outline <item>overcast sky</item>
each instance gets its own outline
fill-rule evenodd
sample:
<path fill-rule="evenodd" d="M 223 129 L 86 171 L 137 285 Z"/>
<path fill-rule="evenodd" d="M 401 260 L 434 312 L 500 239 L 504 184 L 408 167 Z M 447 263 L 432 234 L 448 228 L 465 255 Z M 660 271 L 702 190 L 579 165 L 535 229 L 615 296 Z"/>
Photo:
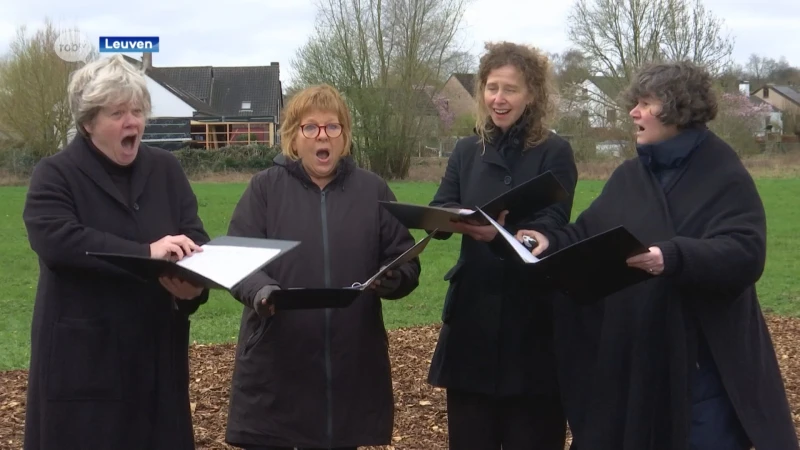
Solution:
<path fill-rule="evenodd" d="M 218 66 L 243 65 L 267 65 L 274 60 L 281 64 L 281 78 L 287 85 L 292 75 L 291 61 L 297 48 L 303 44 L 313 31 L 315 9 L 313 0 L 228 0 L 210 3 L 157 0 L 141 0 L 133 2 L 119 2 L 104 0 L 0 0 L 0 55 L 6 53 L 18 27 L 26 24 L 29 30 L 38 28 L 48 16 L 57 26 L 78 27 L 94 42 L 101 36 L 160 36 L 160 52 L 153 55 L 153 66 L 213 65 Z M 478 54 L 486 40 L 509 40 L 528 43 L 553 52 L 561 51 L 570 46 L 566 36 L 567 16 L 573 1 L 545 0 L 471 0 L 464 17 L 463 45 L 468 50 Z M 792 65 L 800 66 L 800 40 L 796 37 L 800 21 L 800 0 L 771 0 L 767 3 L 754 0 L 705 0 L 705 5 L 724 21 L 728 30 L 736 39 L 734 58 L 742 64 L 752 52 L 778 59 L 784 55 Z"/>

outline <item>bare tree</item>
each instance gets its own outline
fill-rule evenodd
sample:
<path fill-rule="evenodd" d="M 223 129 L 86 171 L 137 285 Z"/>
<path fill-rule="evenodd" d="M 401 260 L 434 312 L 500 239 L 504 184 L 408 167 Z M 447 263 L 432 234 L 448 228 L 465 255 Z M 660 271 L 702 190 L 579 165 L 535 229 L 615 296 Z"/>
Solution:
<path fill-rule="evenodd" d="M 800 84 L 800 69 L 791 66 L 785 57 L 782 57 L 778 60 L 768 57 L 755 54 L 751 54 L 744 68 L 751 84 L 755 88 L 767 83 L 784 84 Z"/>
<path fill-rule="evenodd" d="M 469 55 L 460 50 L 457 41 L 466 0 L 321 0 L 315 31 L 307 42 L 297 53 L 292 63 L 297 75 L 292 85 L 298 87 L 327 82 L 345 93 L 354 118 L 354 142 L 359 163 L 388 178 L 402 178 L 407 175 L 411 157 L 426 139 L 438 140 L 439 114 L 431 99 L 453 70 L 469 69 L 474 63 Z"/>
<path fill-rule="evenodd" d="M 583 82 L 591 75 L 591 69 L 592 65 L 590 59 L 578 49 L 571 48 L 561 53 L 552 53 L 548 55 L 553 68 L 556 81 L 559 87 L 571 85 Z"/>
<path fill-rule="evenodd" d="M 729 63 L 733 48 L 733 38 L 723 35 L 722 22 L 703 6 L 700 0 L 578 0 L 569 17 L 568 39 L 592 61 L 592 72 L 611 78 L 622 88 L 630 80 L 633 73 L 645 63 L 664 60 L 689 60 L 705 66 L 714 74 L 721 73 Z"/>
<path fill-rule="evenodd" d="M 55 52 L 54 45 L 60 34 L 64 31 L 57 28 L 48 19 L 43 29 L 38 30 L 29 37 L 24 26 L 18 29 L 16 40 L 11 45 L 10 53 L 6 55 L 0 69 L 0 121 L 3 125 L 4 132 L 20 142 L 34 153 L 34 157 L 38 158 L 54 153 L 66 143 L 68 131 L 72 128 L 72 120 L 67 101 L 67 90 L 70 74 L 84 63 L 63 61 Z M 92 50 L 87 60 L 97 58 L 97 52 Z"/>
<path fill-rule="evenodd" d="M 725 34 L 723 27 L 725 22 L 718 18 L 702 4 L 702 0 L 668 0 L 661 47 L 665 59 L 674 61 L 681 60 L 688 60 L 703 66 L 715 76 L 721 73 L 732 64 L 731 56 L 734 48 L 734 38 Z"/>

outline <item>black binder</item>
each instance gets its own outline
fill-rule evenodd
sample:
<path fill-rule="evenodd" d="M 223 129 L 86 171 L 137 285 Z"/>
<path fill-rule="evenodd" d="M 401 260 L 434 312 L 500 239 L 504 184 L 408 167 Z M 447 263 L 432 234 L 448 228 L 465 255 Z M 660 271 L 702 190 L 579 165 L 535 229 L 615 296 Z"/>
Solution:
<path fill-rule="evenodd" d="M 498 196 L 484 205 L 475 209 L 428 206 L 399 202 L 379 201 L 382 205 L 396 217 L 405 226 L 410 229 L 420 229 L 427 230 L 438 229 L 443 232 L 453 232 L 452 223 L 459 221 L 468 221 L 483 225 L 489 224 L 480 211 L 484 211 L 492 217 L 498 217 L 503 210 L 510 211 L 506 217 L 506 223 L 511 224 L 532 213 L 568 198 L 569 194 L 550 170 L 525 182 Z"/>
<path fill-rule="evenodd" d="M 299 242 L 293 241 L 226 236 L 221 236 L 201 246 L 205 250 L 178 261 L 174 261 L 131 255 L 96 252 L 85 252 L 89 255 L 112 264 L 130 273 L 143 281 L 153 281 L 162 276 L 173 276 L 209 289 L 229 290 L 242 280 L 297 246 Z M 235 260 L 239 267 L 230 264 L 230 260 Z M 196 262 L 203 262 L 202 267 L 197 266 Z"/>
<path fill-rule="evenodd" d="M 629 267 L 626 263 L 626 259 L 639 254 L 646 253 L 650 250 L 623 226 L 618 226 L 573 244 L 542 258 L 535 257 L 513 236 L 493 220 L 490 220 L 509 246 L 517 255 L 520 262 L 533 277 L 546 281 L 544 284 L 561 290 L 579 302 L 589 302 L 600 299 L 635 284 L 652 278 L 652 275 L 640 269 Z"/>
<path fill-rule="evenodd" d="M 324 308 L 344 308 L 349 306 L 376 280 L 390 270 L 398 267 L 410 261 L 421 254 L 431 240 L 434 231 L 423 238 L 388 264 L 380 268 L 380 270 L 364 283 L 355 282 L 352 286 L 340 288 L 290 288 L 273 291 L 268 298 L 268 303 L 274 306 L 276 311 L 283 310 L 317 309 Z"/>

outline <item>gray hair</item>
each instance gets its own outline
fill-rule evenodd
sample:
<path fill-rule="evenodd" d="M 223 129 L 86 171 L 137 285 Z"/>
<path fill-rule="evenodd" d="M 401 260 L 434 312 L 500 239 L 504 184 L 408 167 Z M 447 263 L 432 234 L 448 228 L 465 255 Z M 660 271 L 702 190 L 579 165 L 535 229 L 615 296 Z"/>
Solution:
<path fill-rule="evenodd" d="M 71 112 L 77 131 L 85 135 L 88 134 L 82 125 L 93 120 L 101 108 L 121 104 L 132 103 L 140 107 L 143 111 L 146 120 L 151 115 L 151 100 L 144 73 L 128 62 L 120 55 L 113 55 L 87 64 L 72 74 L 68 88 L 68 99 Z"/>
<path fill-rule="evenodd" d="M 682 129 L 706 124 L 715 119 L 718 112 L 718 105 L 712 77 L 704 67 L 688 61 L 679 61 L 675 62 L 651 63 L 644 66 L 635 74 L 629 85 L 620 95 L 621 103 L 631 111 L 641 98 L 654 97 L 663 103 L 662 111 L 658 116 L 662 123 L 669 125 L 673 124 Z"/>

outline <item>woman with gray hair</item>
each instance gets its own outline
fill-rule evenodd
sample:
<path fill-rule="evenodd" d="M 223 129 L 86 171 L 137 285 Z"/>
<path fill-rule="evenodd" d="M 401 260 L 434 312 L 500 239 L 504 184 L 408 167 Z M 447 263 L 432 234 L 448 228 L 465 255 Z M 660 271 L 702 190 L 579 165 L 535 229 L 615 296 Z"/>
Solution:
<path fill-rule="evenodd" d="M 87 252 L 103 252 L 176 259 L 192 254 L 209 238 L 198 215 L 198 203 L 178 160 L 169 152 L 140 143 L 152 106 L 144 75 L 118 55 L 88 64 L 73 74 L 68 90 L 69 102 L 78 133 L 65 149 L 38 162 L 32 175 L 23 214 L 31 248 L 38 256 L 40 270 L 31 330 L 31 350 L 24 449 L 33 450 L 93 448 L 114 449 L 194 449 L 194 443 L 188 394 L 188 360 L 189 316 L 208 298 L 208 291 L 177 279 L 163 278 L 158 282 L 143 282 L 108 264 L 87 256 Z"/>
<path fill-rule="evenodd" d="M 691 62 L 652 64 L 640 70 L 624 94 L 636 131 L 638 157 L 628 160 L 616 169 L 595 201 L 573 223 L 560 229 L 520 231 L 517 237 L 534 236 L 540 244 L 532 253 L 542 256 L 622 224 L 650 250 L 620 262 L 620 269 L 639 282 L 585 307 L 566 298 L 561 302 L 556 322 L 556 347 L 561 365 L 561 384 L 575 450 L 750 450 L 790 450 L 799 448 L 780 371 L 755 288 L 765 267 L 767 234 L 765 211 L 754 181 L 731 146 L 706 127 L 718 111 L 711 75 Z M 602 278 L 608 267 L 585 267 L 586 275 Z"/>

